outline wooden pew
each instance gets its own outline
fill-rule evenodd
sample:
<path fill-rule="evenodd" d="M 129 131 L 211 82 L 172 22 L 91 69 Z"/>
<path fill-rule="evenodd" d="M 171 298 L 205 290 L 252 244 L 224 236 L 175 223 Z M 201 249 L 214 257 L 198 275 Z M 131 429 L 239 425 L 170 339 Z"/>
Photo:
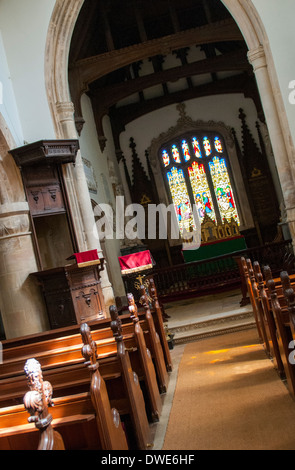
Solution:
<path fill-rule="evenodd" d="M 291 333 L 289 311 L 288 311 L 286 299 L 284 295 L 284 288 L 283 284 L 276 283 L 271 276 L 271 272 L 269 267 L 265 267 L 264 269 L 267 280 L 267 287 L 269 290 L 271 307 L 275 321 L 277 330 L 277 335 L 279 348 L 286 376 L 288 388 L 292 396 L 295 397 L 295 366 L 289 360 L 289 356 L 290 352 L 289 345 L 293 338 Z"/>
<path fill-rule="evenodd" d="M 255 276 L 254 271 L 251 260 L 247 258 L 246 262 L 248 274 L 249 281 L 251 286 L 251 289 L 249 293 L 252 297 L 252 304 L 255 309 L 255 316 L 257 320 L 259 327 L 260 336 L 263 343 L 266 354 L 269 356 L 271 355 L 267 332 L 265 322 L 264 313 L 258 288 L 257 282 Z"/>
<path fill-rule="evenodd" d="M 18 405 L 0 409 L 0 450 L 56 450 L 65 449 L 63 435 L 67 444 L 67 449 L 80 449 L 84 448 L 106 450 L 128 450 L 126 438 L 117 410 L 111 408 L 104 382 L 99 373 L 94 344 L 91 340 L 90 332 L 86 325 L 82 325 L 84 339 L 83 354 L 87 360 L 86 364 L 91 370 L 92 375 L 90 393 L 79 394 L 72 396 L 63 396 L 53 403 L 52 398 L 53 390 L 51 384 L 43 379 L 40 363 L 34 359 L 26 360 L 25 372 L 29 382 L 30 391 L 24 395 L 24 406 Z M 40 441 L 37 448 L 36 443 L 36 434 L 30 423 L 34 423 L 40 434 Z M 26 423 L 25 409 L 29 412 L 30 416 Z M 48 407 L 54 406 L 53 413 L 48 413 Z M 55 431 L 54 427 L 58 427 L 60 432 Z"/>
<path fill-rule="evenodd" d="M 82 354 L 86 361 L 85 364 L 90 371 L 91 375 L 90 395 L 96 417 L 98 432 L 99 432 L 102 449 L 111 450 L 127 450 L 128 446 L 119 415 L 117 409 L 111 407 L 105 382 L 101 376 L 99 369 L 99 365 L 97 355 L 97 348 L 96 343 L 92 338 L 89 326 L 85 323 L 81 325 L 81 333 L 83 341 Z"/>
<path fill-rule="evenodd" d="M 141 391 L 137 374 L 132 369 L 128 353 L 125 348 L 122 333 L 122 326 L 118 316 L 116 306 L 110 306 L 110 312 L 112 320 L 111 325 L 117 345 L 117 353 L 121 368 L 125 387 L 128 395 L 132 401 L 136 399 L 139 406 L 134 407 L 134 411 L 131 415 L 133 425 L 140 449 L 147 449 L 153 447 L 150 428 L 146 417 L 145 404 Z"/>
<path fill-rule="evenodd" d="M 22 363 L 32 354 L 41 359 L 46 376 L 54 383 L 57 393 L 63 393 L 58 389 L 66 383 L 66 377 L 69 377 L 68 382 L 70 383 L 74 373 L 76 377 L 76 384 L 85 382 L 85 375 L 78 367 L 82 362 L 82 358 L 80 353 L 81 345 L 81 339 L 80 334 L 72 334 L 71 335 L 54 338 L 48 340 L 43 337 L 44 341 L 36 341 L 27 344 L 16 346 L 15 348 L 5 349 L 4 362 L 0 367 L 0 378 L 2 378 L 2 396 L 0 396 L 0 404 L 7 397 L 8 393 L 4 394 L 5 388 L 5 379 L 8 379 L 10 375 L 22 374 Z M 145 344 L 146 334 L 140 343 L 136 336 L 133 323 L 125 323 L 124 328 L 124 341 L 131 360 L 132 369 L 137 373 L 148 399 L 146 405 L 148 415 L 153 420 L 158 420 L 161 410 L 161 403 L 155 375 L 153 362 L 147 356 L 147 348 Z M 108 384 L 110 380 L 110 357 L 117 355 L 117 348 L 110 325 L 108 328 L 103 328 L 92 331 L 92 337 L 96 341 L 102 375 L 106 377 Z M 53 377 L 55 367 L 61 367 L 62 361 L 68 365 L 72 364 L 72 368 L 66 368 L 70 372 L 65 372 L 64 379 L 60 385 L 56 375 Z M 121 373 L 113 367 L 113 375 Z M 149 367 L 142 366 L 149 361 Z M 68 330 L 73 333 L 77 330 Z M 93 325 L 94 328 L 98 325 Z"/>
<path fill-rule="evenodd" d="M 166 338 L 166 334 L 163 322 L 163 314 L 158 298 L 158 294 L 154 280 L 151 276 L 149 279 L 149 290 L 152 301 L 153 309 L 154 313 L 153 317 L 156 330 L 159 336 L 161 344 L 163 350 L 164 358 L 166 364 L 167 372 L 171 372 L 173 368 L 171 356 L 167 340 Z"/>
<path fill-rule="evenodd" d="M 62 437 L 66 450 L 101 450 L 95 417 L 89 393 L 85 393 L 72 396 L 59 397 L 54 399 L 54 406 L 51 410 L 52 420 L 51 424 L 53 429 L 58 431 Z M 0 450 L 37 450 L 40 438 L 39 431 L 35 427 L 33 423 L 28 423 L 28 414 L 23 404 L 19 404 L 3 408 L 0 408 Z"/>
<path fill-rule="evenodd" d="M 18 402 L 25 385 L 20 374 L 20 362 L 26 357 L 24 353 L 33 349 L 35 357 L 41 358 L 45 365 L 44 369 L 44 375 L 53 384 L 58 396 L 69 395 L 79 392 L 83 392 L 89 389 L 89 375 L 83 366 L 83 361 L 81 355 L 81 338 L 76 335 L 72 335 L 67 337 L 28 344 L 16 347 L 17 351 L 9 350 L 10 360 L 5 362 L 0 368 L 0 377 L 2 372 L 0 404 L 6 406 Z M 101 374 L 105 380 L 111 402 L 125 419 L 125 415 L 130 416 L 132 423 L 137 425 L 133 429 L 133 434 L 137 441 L 138 448 L 143 449 L 149 448 L 152 444 L 147 418 L 145 414 L 145 405 L 140 387 L 133 386 L 135 376 L 131 367 L 128 352 L 121 354 L 120 362 L 117 357 L 117 344 L 113 337 L 111 342 L 106 337 L 112 329 L 108 328 L 108 333 L 104 329 L 96 331 L 96 338 L 101 334 L 104 339 L 97 341 L 98 356 L 102 358 L 99 362 Z M 13 375 L 8 371 L 10 367 L 13 371 Z M 10 357 L 16 354 L 16 358 Z M 141 421 L 137 422 L 139 416 Z M 126 367 L 123 358 L 127 363 Z M 22 350 L 23 355 L 19 354 Z M 128 370 L 132 371 L 131 375 Z"/>
<path fill-rule="evenodd" d="M 253 265 L 255 275 L 258 285 L 259 296 L 263 313 L 263 319 L 269 347 L 270 355 L 273 361 L 273 364 L 281 378 L 285 378 L 285 372 L 282 360 L 278 343 L 277 333 L 277 329 L 270 303 L 270 298 L 268 290 L 263 277 L 259 263 L 256 260 Z"/>
<path fill-rule="evenodd" d="M 160 305 L 157 292 L 156 285 L 153 278 L 149 275 L 146 279 L 148 283 L 148 289 L 150 297 L 151 306 L 150 307 L 150 313 L 152 316 L 156 333 L 158 334 L 163 352 L 165 362 L 168 373 L 172 371 L 173 366 L 163 321 L 163 317 L 168 317 L 165 313 Z M 144 320 L 146 312 L 144 308 L 140 306 L 140 302 L 137 301 L 140 299 L 135 299 L 138 308 L 137 313 L 139 317 L 144 334 L 146 335 L 148 331 L 148 327 L 149 323 Z M 120 317 L 123 325 L 126 321 L 126 315 L 121 313 L 128 309 L 128 305 L 123 307 L 121 302 L 119 302 L 120 306 Z"/>
<path fill-rule="evenodd" d="M 133 295 L 129 293 L 127 295 L 129 306 L 130 316 L 134 324 L 134 331 L 137 345 L 140 357 L 142 367 L 145 372 L 144 374 L 148 382 L 147 386 L 147 390 L 151 404 L 153 421 L 157 421 L 159 420 L 162 408 L 162 403 L 157 384 L 157 379 L 154 366 L 150 352 L 146 345 L 143 331 L 140 324 L 136 306 Z M 117 313 L 114 308 L 113 311 Z"/>
<path fill-rule="evenodd" d="M 284 286 L 284 294 L 288 308 L 290 324 L 290 327 L 292 335 L 293 341 L 295 341 L 295 295 L 294 286 L 292 286 L 290 278 L 287 272 L 281 272 L 282 282 Z"/>
<path fill-rule="evenodd" d="M 145 311 L 145 319 L 147 323 L 148 327 L 150 344 L 149 347 L 155 362 L 155 367 L 157 375 L 159 387 L 161 392 L 164 393 L 167 391 L 168 383 L 169 378 L 165 362 L 162 348 L 159 336 L 156 331 L 155 326 L 151 312 L 149 304 L 149 299 L 144 286 L 142 285 L 140 288 L 140 302 L 143 307 Z"/>
<path fill-rule="evenodd" d="M 254 317 L 256 324 L 257 329 L 260 340 L 263 344 L 264 340 L 261 328 L 261 321 L 258 316 L 258 313 L 252 286 L 248 270 L 246 259 L 242 256 L 240 259 L 240 264 L 243 271 L 245 283 L 246 287 L 247 287 L 248 293 L 253 311 Z"/>
<path fill-rule="evenodd" d="M 89 391 L 72 395 L 63 396 L 54 398 L 54 406 L 51 410 L 52 420 L 52 427 L 59 432 L 63 439 L 64 445 L 66 450 L 109 450 L 101 448 L 100 437 L 97 427 L 97 422 Z M 0 408 L 0 450 L 36 450 L 39 442 L 39 432 L 32 423 L 27 422 L 28 413 L 22 404 L 4 408 Z"/>

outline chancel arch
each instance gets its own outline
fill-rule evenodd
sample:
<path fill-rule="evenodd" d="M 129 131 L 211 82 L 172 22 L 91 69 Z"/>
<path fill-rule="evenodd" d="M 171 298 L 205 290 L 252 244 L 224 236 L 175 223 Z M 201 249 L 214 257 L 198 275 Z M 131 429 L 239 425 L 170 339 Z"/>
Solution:
<path fill-rule="evenodd" d="M 244 38 L 248 48 L 248 58 L 253 67 L 268 128 L 277 167 L 292 238 L 295 240 L 295 203 L 293 170 L 290 162 L 292 158 L 292 149 L 290 143 L 290 134 L 279 88 L 275 69 L 267 36 L 260 18 L 251 0 L 235 1 L 237 0 L 223 0 L 222 2 L 231 14 L 239 28 Z M 72 137 L 77 135 L 73 103 L 74 99 L 70 92 L 68 62 L 72 35 L 81 10 L 85 2 L 81 0 L 68 0 L 56 2 L 48 32 L 45 69 L 49 101 L 58 139 Z M 75 170 L 67 169 L 66 179 L 70 194 L 72 186 L 73 194 L 71 204 L 77 229 L 80 235 L 80 246 L 84 248 L 96 243 L 93 239 L 92 234 L 93 219 L 90 209 L 91 204 L 87 195 L 86 186 L 82 165 L 79 156 Z M 247 202 L 241 205 L 241 221 L 246 225 L 251 223 L 251 214 Z M 107 66 L 107 56 L 103 57 L 102 63 L 97 55 L 93 63 L 96 69 L 94 77 L 103 73 L 99 66 Z M 76 80 L 75 86 L 85 91 L 89 83 L 79 82 L 81 78 L 72 73 L 72 80 Z M 232 157 L 232 165 L 234 177 L 239 179 L 239 172 Z M 127 56 L 122 63 L 125 66 L 134 60 L 131 54 L 128 60 Z M 141 58 L 138 54 L 141 49 L 137 48 L 136 62 Z M 111 50 L 109 56 L 113 57 L 118 53 Z M 171 51 L 165 48 L 160 51 L 164 54 Z M 109 111 L 107 107 L 100 110 L 105 114 Z M 231 143 L 227 148 L 231 159 Z M 78 188 L 79 198 L 74 197 Z M 126 55 L 132 51 L 126 48 Z M 162 200 L 168 197 L 162 193 Z M 143 59 L 146 51 L 143 46 Z M 98 139 L 104 137 L 98 134 Z M 151 151 L 151 158 L 155 157 Z M 85 234 L 85 238 L 80 234 Z"/>

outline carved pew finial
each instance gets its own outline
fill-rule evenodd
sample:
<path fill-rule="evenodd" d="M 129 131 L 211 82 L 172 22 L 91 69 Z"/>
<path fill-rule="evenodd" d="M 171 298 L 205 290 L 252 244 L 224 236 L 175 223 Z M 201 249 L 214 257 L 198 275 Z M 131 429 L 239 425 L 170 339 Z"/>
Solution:
<path fill-rule="evenodd" d="M 264 281 L 260 266 L 259 262 L 257 261 L 256 260 L 253 264 L 253 268 L 254 268 L 255 275 L 258 285 L 259 290 L 261 291 L 264 287 Z"/>
<path fill-rule="evenodd" d="M 40 363 L 35 359 L 27 359 L 24 369 L 27 379 L 30 391 L 26 393 L 23 400 L 25 407 L 30 414 L 28 421 L 34 423 L 39 430 L 46 426 L 46 422 L 50 423 L 52 419 L 51 415 L 48 413 L 46 420 L 41 421 L 41 415 L 49 406 L 53 406 L 52 397 L 52 387 L 50 383 L 46 381 L 44 382 Z"/>
<path fill-rule="evenodd" d="M 144 306 L 145 310 L 149 310 L 149 300 L 148 296 L 146 292 L 146 289 L 144 285 L 141 285 L 140 288 L 140 303 Z"/>
<path fill-rule="evenodd" d="M 122 344 L 123 340 L 122 329 L 121 319 L 119 317 L 117 308 L 115 305 L 111 305 L 109 309 L 111 317 L 111 321 L 112 320 L 110 325 L 113 332 L 113 335 L 115 339 L 118 343 L 121 342 Z"/>
<path fill-rule="evenodd" d="M 158 300 L 158 296 L 157 291 L 154 280 L 153 278 L 149 278 L 149 282 L 150 288 L 151 297 L 153 298 L 154 302 L 157 302 Z"/>
<path fill-rule="evenodd" d="M 92 338 L 90 327 L 86 323 L 82 323 L 80 328 L 80 332 L 82 337 L 83 345 L 81 352 L 82 352 L 82 355 L 85 359 L 85 365 L 91 370 L 95 370 L 98 368 L 97 353 L 97 348 L 96 343 Z"/>
<path fill-rule="evenodd" d="M 251 260 L 249 258 L 246 260 L 247 270 L 248 268 L 249 277 L 251 281 L 251 282 L 255 281 L 254 271 L 253 268 Z"/>
<path fill-rule="evenodd" d="M 269 266 L 267 264 L 263 269 L 264 275 L 266 282 L 266 283 L 270 280 L 272 279 L 272 272 Z"/>
<path fill-rule="evenodd" d="M 127 293 L 128 307 L 130 314 L 130 316 L 134 323 L 139 321 L 138 314 L 137 306 L 136 305 L 133 294 L 131 293 Z"/>
<path fill-rule="evenodd" d="M 51 427 L 52 417 L 47 408 L 53 406 L 52 395 L 53 390 L 50 382 L 44 381 L 40 363 L 36 359 L 32 358 L 27 360 L 24 367 L 24 371 L 26 375 L 30 391 L 26 393 L 23 399 L 24 405 L 26 409 L 30 414 L 28 421 L 30 423 L 35 423 L 36 428 L 40 430 L 41 434 L 38 450 L 64 449 L 64 445 L 61 436 Z"/>
<path fill-rule="evenodd" d="M 260 265 L 258 261 L 254 261 L 253 264 L 254 273 L 257 281 L 258 283 L 258 275 L 261 274 L 262 276 Z"/>
<path fill-rule="evenodd" d="M 286 271 L 282 271 L 280 274 L 281 281 L 282 283 L 282 287 L 284 292 L 289 289 L 291 288 L 291 286 L 289 276 L 287 272 Z"/>

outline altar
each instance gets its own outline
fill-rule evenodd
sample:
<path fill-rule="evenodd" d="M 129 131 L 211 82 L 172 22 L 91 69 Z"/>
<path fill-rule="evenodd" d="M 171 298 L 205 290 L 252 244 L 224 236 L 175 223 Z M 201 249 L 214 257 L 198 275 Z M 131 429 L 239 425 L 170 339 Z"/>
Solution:
<path fill-rule="evenodd" d="M 200 266 L 200 273 L 205 274 L 213 274 L 215 269 L 228 269 L 232 267 L 236 267 L 236 262 L 233 257 L 228 257 L 219 262 L 215 259 L 224 255 L 229 255 L 239 251 L 247 249 L 245 238 L 240 234 L 237 222 L 232 219 L 219 224 L 212 220 L 209 216 L 205 216 L 203 223 L 201 225 L 201 244 L 199 248 L 195 250 L 186 249 L 182 251 L 184 262 L 187 263 L 199 261 L 208 261 L 208 263 L 202 263 Z"/>
<path fill-rule="evenodd" d="M 186 262 L 200 261 L 236 252 L 247 248 L 244 237 L 240 235 L 239 236 L 231 237 L 225 239 L 221 239 L 212 241 L 206 243 L 202 243 L 199 249 L 193 250 L 184 250 L 182 251 L 185 263 Z"/>

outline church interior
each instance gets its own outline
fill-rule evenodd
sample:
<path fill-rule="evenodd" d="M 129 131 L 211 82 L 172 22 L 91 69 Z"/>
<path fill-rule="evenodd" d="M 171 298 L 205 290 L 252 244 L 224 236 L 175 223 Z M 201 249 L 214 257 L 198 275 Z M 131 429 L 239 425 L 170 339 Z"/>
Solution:
<path fill-rule="evenodd" d="M 285 425 L 295 413 L 295 363 L 293 350 L 295 337 L 295 297 L 293 286 L 295 271 L 295 150 L 295 66 L 290 53 L 295 42 L 292 0 L 223 0 L 45 0 L 1 0 L 0 5 L 0 425 L 0 450 L 62 449 L 134 450 L 295 449 L 292 427 Z"/>

